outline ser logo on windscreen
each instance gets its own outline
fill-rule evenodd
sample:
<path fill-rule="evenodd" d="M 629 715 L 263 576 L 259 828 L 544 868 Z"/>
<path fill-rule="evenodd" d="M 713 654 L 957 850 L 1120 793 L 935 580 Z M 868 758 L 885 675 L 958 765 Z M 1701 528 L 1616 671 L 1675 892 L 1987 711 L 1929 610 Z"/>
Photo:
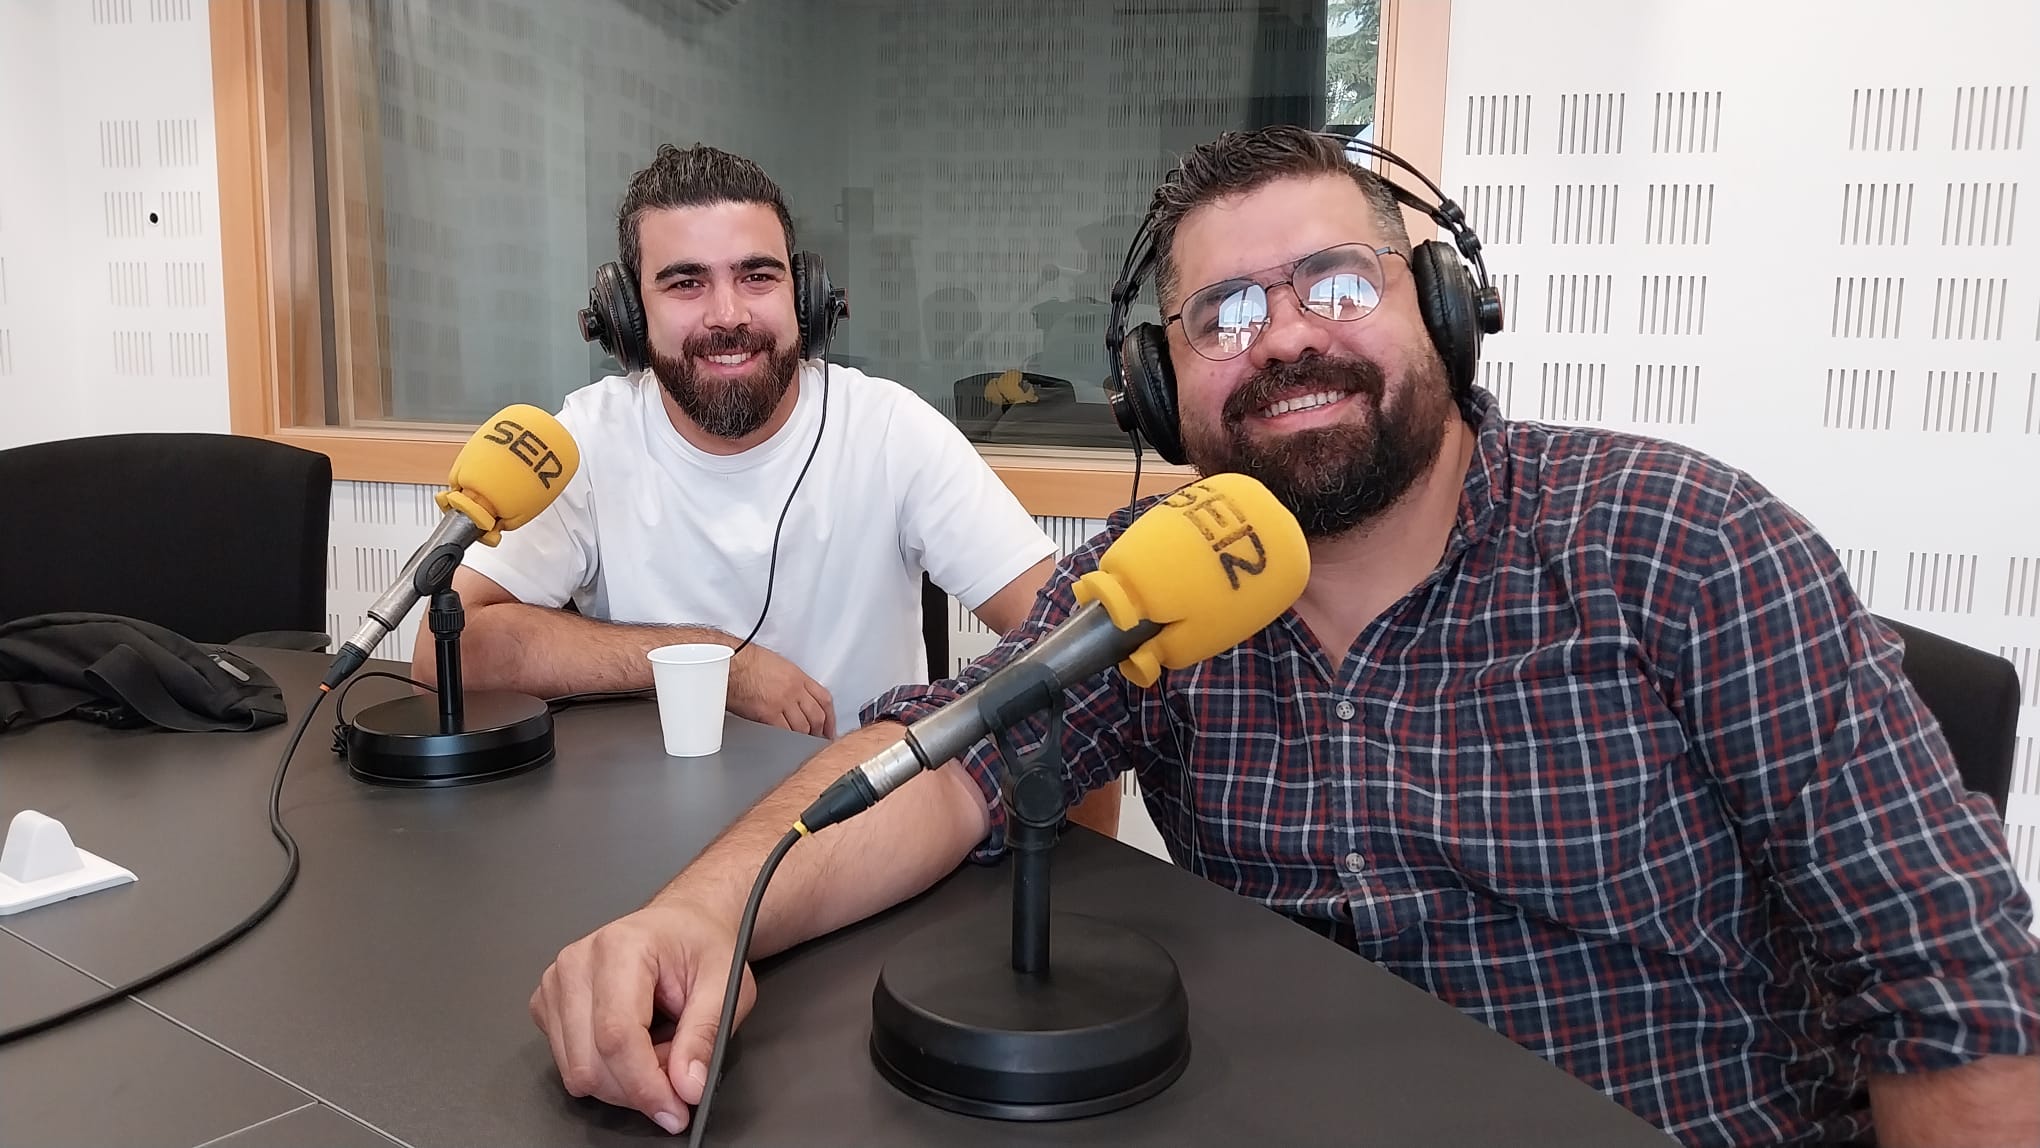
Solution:
<path fill-rule="evenodd" d="M 503 419 L 494 424 L 485 441 L 507 446 L 511 454 L 527 465 L 545 488 L 550 489 L 553 480 L 562 476 L 564 468 L 562 461 L 540 438 L 514 420 Z"/>
<path fill-rule="evenodd" d="M 1181 511 L 1210 544 L 1232 588 L 1241 589 L 1241 575 L 1258 575 L 1267 569 L 1267 555 L 1261 539 L 1233 501 L 1225 495 L 1195 483 L 1164 498 L 1163 503 Z"/>

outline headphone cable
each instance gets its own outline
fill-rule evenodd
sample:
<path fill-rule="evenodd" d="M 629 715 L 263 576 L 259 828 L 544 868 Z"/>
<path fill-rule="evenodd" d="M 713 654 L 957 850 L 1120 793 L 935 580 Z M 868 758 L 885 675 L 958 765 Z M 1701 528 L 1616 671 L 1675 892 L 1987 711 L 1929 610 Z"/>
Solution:
<path fill-rule="evenodd" d="M 273 775 L 268 798 L 269 828 L 285 854 L 285 871 L 265 901 L 236 924 L 199 947 L 161 967 L 116 986 L 112 986 L 82 1002 L 0 1031 L 0 1045 L 49 1029 L 141 991 L 184 970 L 233 943 L 266 918 L 294 884 L 300 865 L 299 846 L 281 820 L 280 797 L 288 765 L 328 691 L 322 684 L 291 733 Z"/>
<path fill-rule="evenodd" d="M 819 450 L 826 427 L 830 386 L 830 364 L 825 357 L 822 361 L 823 373 L 822 408 L 813 445 L 783 505 L 775 527 L 768 565 L 768 580 L 764 601 L 757 621 L 751 630 L 733 650 L 732 659 L 748 647 L 761 629 L 769 610 L 776 578 L 776 565 L 781 533 L 792 503 Z"/>
<path fill-rule="evenodd" d="M 1132 476 L 1132 483 L 1127 508 L 1130 513 L 1138 502 L 1143 454 L 1139 434 L 1135 431 L 1128 434 L 1133 449 L 1134 461 Z"/>

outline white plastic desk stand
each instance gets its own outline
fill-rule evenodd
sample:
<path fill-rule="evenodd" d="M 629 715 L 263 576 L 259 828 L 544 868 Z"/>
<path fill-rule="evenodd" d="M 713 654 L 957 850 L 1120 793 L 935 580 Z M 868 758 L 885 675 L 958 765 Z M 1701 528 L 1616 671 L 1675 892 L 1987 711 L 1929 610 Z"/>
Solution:
<path fill-rule="evenodd" d="M 135 874 L 94 854 L 76 847 L 63 823 L 33 810 L 23 810 L 12 819 L 0 856 L 0 915 L 7 915 L 134 881 Z"/>

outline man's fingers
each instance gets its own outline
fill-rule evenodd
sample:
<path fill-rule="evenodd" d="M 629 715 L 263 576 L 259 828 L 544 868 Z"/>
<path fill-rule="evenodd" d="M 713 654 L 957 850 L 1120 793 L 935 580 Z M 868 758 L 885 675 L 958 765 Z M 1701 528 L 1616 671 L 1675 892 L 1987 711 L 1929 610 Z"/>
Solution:
<path fill-rule="evenodd" d="M 811 680 L 807 683 L 809 691 L 818 707 L 823 719 L 817 732 L 822 736 L 832 740 L 836 737 L 835 708 L 830 693 L 818 683 Z"/>
<path fill-rule="evenodd" d="M 799 733 L 805 733 L 808 721 L 807 715 L 797 703 L 788 702 L 772 717 L 771 724 Z"/>
<path fill-rule="evenodd" d="M 824 731 L 829 724 L 827 712 L 812 696 L 805 692 L 796 695 L 797 706 L 805 721 L 806 727 L 803 732 L 818 736 L 824 736 Z"/>
<path fill-rule="evenodd" d="M 724 997 L 722 980 L 719 975 L 712 989 L 704 982 L 697 985 L 698 991 L 689 998 L 677 1025 L 667 1060 L 669 1085 L 690 1105 L 698 1104 L 701 1099 L 720 1019 L 720 1011 Z"/>
<path fill-rule="evenodd" d="M 670 1133 L 682 1129 L 687 1108 L 673 1089 L 666 1075 L 664 1063 L 643 1026 L 630 1026 L 628 1030 L 597 1031 L 597 1045 L 613 1044 L 615 1051 L 607 1053 L 606 1066 L 620 1095 L 610 1102 L 623 1104 L 640 1111 Z"/>
<path fill-rule="evenodd" d="M 589 1019 L 591 1043 L 616 1094 L 600 1098 L 637 1109 L 671 1131 L 677 1130 L 680 1113 L 684 1110 L 655 1057 L 649 1027 L 656 981 L 657 956 L 648 950 L 616 952 L 594 968 Z"/>
<path fill-rule="evenodd" d="M 557 1069 L 561 1074 L 564 1083 L 570 1063 L 562 1033 L 562 1025 L 555 1002 L 555 991 L 550 987 L 558 978 L 558 967 L 555 963 L 542 977 L 539 989 L 534 992 L 530 1005 L 534 1020 L 545 1034 Z"/>
<path fill-rule="evenodd" d="M 698 1104 L 702 1095 L 719 1027 L 729 973 L 729 965 L 705 964 L 698 972 L 693 992 L 678 1018 L 668 1062 L 669 1079 L 679 1095 L 690 1104 Z M 733 1015 L 733 1024 L 740 1026 L 754 999 L 755 991 L 747 975 L 741 982 L 738 1006 Z"/>
<path fill-rule="evenodd" d="M 589 963 L 586 954 L 571 947 L 561 953 L 555 964 L 552 991 L 548 994 L 555 1023 L 552 1033 L 556 1046 L 555 1056 L 563 1082 L 570 1094 L 577 1096 L 596 1096 L 612 1083 L 594 1047 L 591 1018 L 592 1002 Z"/>

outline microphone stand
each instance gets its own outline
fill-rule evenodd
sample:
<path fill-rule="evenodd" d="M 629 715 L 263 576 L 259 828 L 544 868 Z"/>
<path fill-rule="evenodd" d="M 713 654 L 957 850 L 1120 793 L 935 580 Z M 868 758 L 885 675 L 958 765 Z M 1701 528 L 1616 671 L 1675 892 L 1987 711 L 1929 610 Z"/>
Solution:
<path fill-rule="evenodd" d="M 466 691 L 463 684 L 459 641 L 466 621 L 460 596 L 451 586 L 454 562 L 440 574 L 419 574 L 421 592 L 429 596 L 428 626 L 434 638 L 438 687 L 435 701 L 412 695 L 365 708 L 345 729 L 348 772 L 359 780 L 373 784 L 413 788 L 461 785 L 508 777 L 547 763 L 555 754 L 552 712 L 542 699 L 510 691 Z"/>
<path fill-rule="evenodd" d="M 441 732 L 450 734 L 460 731 L 464 715 L 459 638 L 464 628 L 464 612 L 459 595 L 450 585 L 433 593 L 428 614 L 428 625 L 435 638 L 435 656 Z"/>
<path fill-rule="evenodd" d="M 1008 730 L 994 734 L 1004 769 L 1003 802 L 1007 816 L 1009 849 L 1013 857 L 1012 931 L 1011 946 L 1013 971 L 1024 974 L 1046 975 L 1050 962 L 1050 861 L 1067 809 L 1059 746 L 1064 711 L 1059 705 L 1051 711 L 1047 737 L 1032 755 L 1022 755 L 1013 747 Z"/>
<path fill-rule="evenodd" d="M 1181 1075 L 1189 1058 L 1188 1000 L 1174 961 L 1158 944 L 1129 929 L 1093 916 L 1050 912 L 1050 866 L 1068 808 L 1060 743 L 1064 725 L 1063 694 L 1044 679 L 975 699 L 989 720 L 1000 757 L 1013 881 L 1009 936 L 1001 938 L 997 920 L 981 912 L 925 929 L 888 958 L 874 991 L 870 1053 L 880 1074 L 908 1095 L 931 1105 L 970 1115 L 1022 1121 L 1058 1120 L 1099 1114 L 1130 1106 L 1163 1091 Z M 1007 729 L 1012 723 L 1046 707 L 1048 736 L 1030 754 L 1017 751 Z"/>

